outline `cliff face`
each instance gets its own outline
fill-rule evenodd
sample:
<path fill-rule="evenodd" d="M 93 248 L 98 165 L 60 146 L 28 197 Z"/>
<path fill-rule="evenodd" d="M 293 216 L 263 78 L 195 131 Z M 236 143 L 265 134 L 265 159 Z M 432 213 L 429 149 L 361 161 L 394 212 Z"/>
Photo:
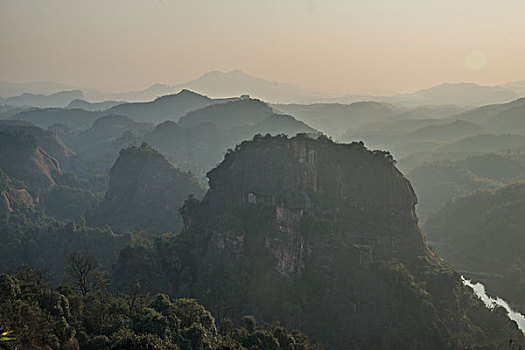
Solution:
<path fill-rule="evenodd" d="M 266 238 L 267 245 L 278 259 L 279 268 L 289 271 L 299 271 L 308 245 L 300 227 L 306 211 L 330 221 L 332 232 L 359 251 L 361 246 L 370 246 L 372 258 L 384 259 L 397 258 L 407 261 L 418 256 L 433 256 L 427 249 L 424 237 L 418 226 L 414 210 L 417 199 L 410 183 L 396 168 L 385 152 L 369 152 L 360 144 L 343 145 L 303 138 L 285 139 L 274 138 L 246 144 L 237 152 L 226 156 L 226 160 L 217 168 L 208 173 L 210 188 L 207 199 L 213 215 L 220 216 L 236 205 L 248 206 L 262 203 L 274 207 L 273 226 L 282 237 L 276 240 L 291 240 L 285 244 L 295 247 L 294 251 L 284 252 L 281 244 L 272 243 L 277 238 Z"/>
<path fill-rule="evenodd" d="M 325 138 L 315 140 L 299 135 L 291 139 L 284 136 L 268 137 L 256 136 L 253 141 L 243 143 L 225 156 L 225 160 L 215 169 L 208 173 L 210 188 L 203 201 L 187 200 L 181 211 L 185 224 L 183 234 L 174 237 L 172 243 L 155 247 L 159 254 L 171 247 L 170 259 L 181 263 L 172 266 L 166 276 L 177 295 L 195 297 L 210 308 L 218 318 L 231 317 L 238 320 L 242 315 L 253 314 L 261 321 L 278 320 L 290 327 L 302 330 L 331 349 L 403 348 L 453 349 L 463 346 L 455 340 L 468 336 L 463 330 L 478 327 L 483 330 L 474 342 L 486 344 L 503 336 L 499 334 L 488 336 L 494 328 L 489 325 L 505 321 L 494 316 L 462 284 L 458 274 L 437 264 L 434 256 L 427 248 L 413 209 L 418 201 L 409 181 L 396 169 L 389 152 L 369 151 L 361 143 L 337 144 Z"/>
<path fill-rule="evenodd" d="M 13 178 L 25 181 L 31 185 L 42 188 L 46 188 L 55 185 L 54 176 L 61 174 L 61 170 L 58 161 L 52 157 L 38 145 L 37 141 L 34 137 L 18 131 L 17 132 L 0 130 L 0 169 L 3 169 L 7 175 Z"/>
<path fill-rule="evenodd" d="M 198 198 L 202 197 L 204 190 L 192 176 L 176 169 L 163 155 L 144 144 L 142 146 L 130 147 L 121 151 L 119 157 L 110 171 L 110 183 L 100 210 L 94 215 L 93 220 L 99 224 L 109 224 L 115 231 L 132 230 L 145 230 L 156 233 L 171 231 L 176 232 L 180 230 L 182 221 L 177 211 L 191 193 Z"/>
<path fill-rule="evenodd" d="M 62 164 L 75 154 L 61 139 L 58 134 L 35 126 L 27 125 L 11 125 L 3 123 L 0 123 L 0 128 L 3 129 L 14 132 L 21 132 L 34 137 L 38 142 L 40 147 L 44 150 L 51 156 L 57 160 Z"/>
<path fill-rule="evenodd" d="M 33 207 L 35 203 L 33 198 L 26 189 L 21 188 L 17 188 L 17 186 L 0 168 L 0 214 L 8 214 L 14 211 L 18 207 Z"/>

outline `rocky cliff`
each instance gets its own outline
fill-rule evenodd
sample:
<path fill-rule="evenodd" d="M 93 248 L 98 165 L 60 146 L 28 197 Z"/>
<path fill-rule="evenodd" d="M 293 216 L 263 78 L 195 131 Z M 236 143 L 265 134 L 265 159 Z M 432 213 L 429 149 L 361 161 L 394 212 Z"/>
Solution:
<path fill-rule="evenodd" d="M 52 157 L 40 147 L 38 141 L 32 136 L 19 131 L 0 130 L 0 169 L 3 169 L 9 177 L 27 182 L 30 186 L 42 188 L 46 188 L 55 185 L 54 176 L 61 174 L 61 170 L 58 161 Z"/>
<path fill-rule="evenodd" d="M 33 207 L 35 203 L 33 198 L 26 189 L 22 188 L 16 184 L 0 169 L 0 214 L 8 214 L 14 211 L 18 207 Z"/>
<path fill-rule="evenodd" d="M 408 259 L 418 256 L 432 256 L 427 249 L 422 231 L 418 228 L 417 219 L 414 212 L 417 199 L 410 183 L 396 168 L 389 154 L 381 151 L 369 152 L 362 144 L 356 143 L 348 145 L 336 144 L 328 140 L 317 141 L 306 137 L 286 138 L 269 138 L 261 137 L 252 142 L 243 144 L 237 151 L 226 155 L 225 161 L 218 167 L 208 173 L 210 188 L 207 198 L 213 215 L 218 216 L 237 205 L 248 206 L 262 202 L 275 208 L 274 219 L 277 230 L 283 233 L 301 234 L 296 230 L 307 212 L 328 219 L 334 232 L 350 245 L 359 246 L 365 245 L 370 246 L 372 254 L 382 259 L 394 257 Z M 279 261 L 279 265 L 286 265 L 285 261 Z"/>
<path fill-rule="evenodd" d="M 227 153 L 223 162 L 208 174 L 210 188 L 203 201 L 187 200 L 181 211 L 185 224 L 183 234 L 172 239 L 170 258 L 180 262 L 166 274 L 178 295 L 196 297 L 212 310 L 218 319 L 229 317 L 238 320 L 243 314 L 252 314 L 262 321 L 277 319 L 288 326 L 302 330 L 332 349 L 399 348 L 453 349 L 478 344 L 486 345 L 513 334 L 520 334 L 515 325 L 510 325 L 504 314 L 491 313 L 460 281 L 460 276 L 451 269 L 438 264 L 433 253 L 428 250 L 414 211 L 417 199 L 410 183 L 396 168 L 389 152 L 367 150 L 362 143 L 337 144 L 324 137 L 314 140 L 302 135 L 290 139 L 285 136 L 258 136 Z"/>
<path fill-rule="evenodd" d="M 58 134 L 32 125 L 25 125 L 15 121 L 0 121 L 0 129 L 15 132 L 21 132 L 25 134 L 33 136 L 38 142 L 40 147 L 44 150 L 51 156 L 60 162 L 61 165 L 76 154 L 62 141 Z"/>
<path fill-rule="evenodd" d="M 121 151 L 117 160 L 110 171 L 110 184 L 101 207 L 91 218 L 95 224 L 107 224 L 117 231 L 133 230 L 132 231 L 146 230 L 152 233 L 161 233 L 169 231 L 178 232 L 183 224 L 178 212 L 185 199 L 191 194 L 198 198 L 202 197 L 204 190 L 194 177 L 177 169 L 162 155 L 146 144 L 139 146 L 131 146 Z"/>

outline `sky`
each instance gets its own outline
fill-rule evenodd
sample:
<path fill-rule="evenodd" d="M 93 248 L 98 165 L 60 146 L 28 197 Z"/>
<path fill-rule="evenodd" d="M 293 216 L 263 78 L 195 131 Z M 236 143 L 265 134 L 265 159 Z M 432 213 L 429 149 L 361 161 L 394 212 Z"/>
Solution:
<path fill-rule="evenodd" d="M 143 89 L 155 83 L 176 84 L 194 79 L 209 71 L 229 71 L 239 69 L 251 75 L 321 91 L 354 94 L 389 94 L 412 91 L 446 82 L 474 82 L 485 86 L 511 81 L 525 80 L 525 0 L 203 0 L 0 0 L 0 79 L 16 82 L 37 81 L 50 81 L 105 90 L 122 90 Z"/>

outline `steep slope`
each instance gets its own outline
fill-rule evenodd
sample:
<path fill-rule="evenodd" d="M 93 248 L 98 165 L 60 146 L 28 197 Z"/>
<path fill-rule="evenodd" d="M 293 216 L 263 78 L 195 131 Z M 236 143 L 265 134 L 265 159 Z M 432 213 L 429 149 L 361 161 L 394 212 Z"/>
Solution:
<path fill-rule="evenodd" d="M 2 217 L 9 214 L 15 210 L 21 207 L 33 207 L 35 203 L 33 198 L 25 188 L 22 188 L 21 184 L 18 184 L 7 176 L 7 174 L 0 168 L 0 216 Z"/>
<path fill-rule="evenodd" d="M 525 312 L 525 233 L 522 229 L 525 225 L 525 183 L 518 182 L 490 191 L 481 191 L 455 200 L 449 203 L 427 221 L 425 230 L 431 240 L 436 242 L 435 249 L 452 262 L 468 276 L 481 280 L 487 285 L 489 292 L 499 295 L 515 304 L 520 311 Z"/>
<path fill-rule="evenodd" d="M 413 185 L 420 200 L 420 204 L 417 209 L 419 217 L 425 219 L 433 211 L 437 210 L 444 204 L 452 199 L 480 189 L 489 189 L 496 188 L 500 183 L 476 176 L 470 171 L 462 168 L 457 164 L 450 161 L 436 161 L 423 164 L 410 171 L 407 175 Z"/>
<path fill-rule="evenodd" d="M 491 312 L 461 283 L 459 274 L 437 265 L 418 226 L 414 210 L 417 200 L 409 182 L 395 167 L 388 152 L 369 151 L 361 144 L 336 144 L 324 137 L 314 140 L 301 135 L 290 139 L 284 136 L 270 137 L 258 136 L 228 153 L 220 165 L 208 173 L 210 188 L 203 201 L 188 199 L 181 211 L 184 221 L 184 233 L 171 237 L 164 236 L 153 251 L 162 265 L 166 278 L 175 289 L 174 294 L 195 296 L 219 318 L 230 317 L 237 319 L 248 312 L 264 322 L 277 318 L 287 326 L 304 330 L 331 349 L 396 348 L 456 349 L 466 346 L 490 348 L 510 336 L 520 338 L 520 332 L 499 312 Z"/>
<path fill-rule="evenodd" d="M 121 150 L 119 157 L 110 171 L 110 185 L 100 209 L 92 216 L 91 221 L 100 225 L 107 224 L 117 231 L 121 232 L 127 230 L 135 231 L 146 230 L 152 233 L 163 233 L 169 231 L 177 232 L 182 227 L 182 221 L 177 214 L 185 199 L 191 194 L 198 198 L 202 197 L 204 190 L 194 177 L 178 170 L 161 154 L 154 150 L 145 143 L 140 146 L 132 146 Z"/>
<path fill-rule="evenodd" d="M 44 150 L 51 156 L 60 162 L 61 164 L 69 158 L 76 154 L 55 134 L 47 130 L 35 126 L 27 125 L 13 125 L 9 123 L 0 122 L 0 129 L 16 132 L 21 132 L 25 134 L 33 136 L 38 142 L 40 147 Z"/>
<path fill-rule="evenodd" d="M 182 116 L 191 111 L 208 106 L 214 102 L 208 97 L 186 90 L 182 90 L 178 94 L 162 96 L 150 102 L 124 103 L 106 110 L 108 114 L 116 114 L 125 115 L 130 117 L 137 121 L 144 121 L 158 123 L 168 120 L 177 121 Z"/>
<path fill-rule="evenodd" d="M 0 167 L 9 177 L 24 181 L 26 181 L 29 185 L 40 188 L 46 188 L 55 185 L 54 176 L 61 174 L 59 162 L 38 146 L 38 142 L 34 137 L 21 132 L 14 131 L 0 130 Z"/>

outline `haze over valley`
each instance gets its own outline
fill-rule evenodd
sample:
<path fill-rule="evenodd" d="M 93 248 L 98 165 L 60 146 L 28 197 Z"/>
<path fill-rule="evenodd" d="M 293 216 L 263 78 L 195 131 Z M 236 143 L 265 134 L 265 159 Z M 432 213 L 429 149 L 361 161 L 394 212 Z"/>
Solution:
<path fill-rule="evenodd" d="M 359 3 L 336 1 L 203 2 L 119 0 L 113 2 L 7 1 L 0 4 L 0 42 L 4 51 L 0 63 L 0 349 L 185 349 L 521 349 L 525 343 L 525 96 L 524 50 L 518 39 L 525 33 L 520 14 L 525 8 L 520 1 L 501 3 L 478 1 L 431 3 L 412 0 Z"/>

